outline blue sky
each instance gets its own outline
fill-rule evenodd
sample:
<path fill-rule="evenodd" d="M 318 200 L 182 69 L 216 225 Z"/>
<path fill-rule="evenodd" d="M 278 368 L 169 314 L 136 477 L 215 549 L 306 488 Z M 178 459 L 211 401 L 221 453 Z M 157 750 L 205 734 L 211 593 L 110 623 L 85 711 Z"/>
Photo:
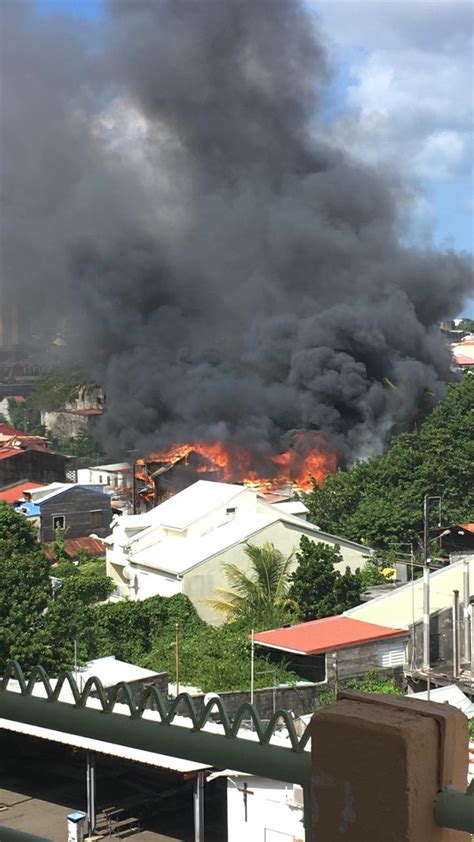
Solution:
<path fill-rule="evenodd" d="M 471 4 L 462 0 L 438 0 L 437 4 L 422 0 L 305 0 L 314 11 L 325 38 L 334 75 L 324 103 L 323 118 L 334 141 L 366 162 L 400 171 L 410 186 L 412 194 L 406 206 L 415 239 L 444 248 L 452 248 L 473 253 L 474 239 L 473 206 L 473 150 L 472 115 L 474 94 L 471 68 L 473 56 L 472 45 L 473 29 Z M 100 19 L 103 9 L 102 0 L 36 0 L 44 14 L 71 12 L 92 21 Z M 463 314 L 474 318 L 474 297 Z M 348 12 L 352 26 L 347 26 Z"/>

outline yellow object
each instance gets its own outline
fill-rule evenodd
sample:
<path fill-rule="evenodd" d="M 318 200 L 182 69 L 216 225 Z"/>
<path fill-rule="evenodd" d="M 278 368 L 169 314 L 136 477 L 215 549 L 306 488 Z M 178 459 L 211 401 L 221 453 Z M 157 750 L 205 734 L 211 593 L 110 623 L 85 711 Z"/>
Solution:
<path fill-rule="evenodd" d="M 381 568 L 381 572 L 386 581 L 395 581 L 397 577 L 396 569 L 392 567 Z"/>

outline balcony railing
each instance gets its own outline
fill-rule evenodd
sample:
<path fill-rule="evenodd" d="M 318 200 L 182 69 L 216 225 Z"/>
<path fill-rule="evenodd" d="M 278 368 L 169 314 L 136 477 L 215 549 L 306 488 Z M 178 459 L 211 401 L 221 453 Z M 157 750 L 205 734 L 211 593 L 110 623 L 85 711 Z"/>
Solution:
<path fill-rule="evenodd" d="M 123 681 L 107 694 L 98 678 L 90 678 L 80 690 L 71 672 L 63 672 L 52 681 L 42 667 L 35 667 L 27 679 L 17 662 L 9 662 L 0 684 L 0 718 L 87 738 L 171 756 L 222 769 L 227 768 L 302 786 L 304 793 L 306 840 L 311 840 L 311 755 L 309 751 L 310 726 L 299 739 L 288 711 L 277 711 L 265 726 L 255 707 L 247 703 L 242 705 L 234 718 L 230 718 L 221 700 L 214 697 L 198 715 L 190 696 L 182 693 L 169 704 L 155 687 L 146 688 L 138 702 L 134 702 L 130 688 Z M 433 807 L 435 820 L 439 826 L 474 833 L 474 788 L 472 785 L 466 793 L 447 786 L 436 795 Z M 367 701 L 387 705 L 392 704 L 366 694 L 341 694 L 342 698 L 367 696 Z M 252 732 L 243 732 L 242 727 L 245 720 L 250 721 Z M 283 723 L 287 737 L 282 741 L 280 729 Z M 1 840 L 9 838 L 2 827 Z"/>

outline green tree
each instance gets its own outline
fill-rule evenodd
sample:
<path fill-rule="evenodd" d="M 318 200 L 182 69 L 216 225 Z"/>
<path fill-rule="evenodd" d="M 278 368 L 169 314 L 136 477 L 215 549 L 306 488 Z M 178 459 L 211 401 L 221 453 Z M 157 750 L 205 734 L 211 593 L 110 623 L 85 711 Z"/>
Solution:
<path fill-rule="evenodd" d="M 16 659 L 24 666 L 28 667 L 40 661 L 44 644 L 45 614 L 51 590 L 51 582 L 49 576 L 49 565 L 40 546 L 37 541 L 36 534 L 26 518 L 4 504 L 0 504 L 0 580 L 2 584 L 0 591 L 0 670 L 4 667 L 6 661 L 10 658 Z"/>
<path fill-rule="evenodd" d="M 396 543 L 418 540 L 423 530 L 423 498 L 425 494 L 442 495 L 443 524 L 454 524 L 471 518 L 474 506 L 474 377 L 467 374 L 461 381 L 448 387 L 445 399 L 431 413 L 417 431 L 399 435 L 385 454 L 356 464 L 347 471 L 340 470 L 327 478 L 322 488 L 316 485 L 305 501 L 309 508 L 311 520 L 323 529 L 359 542 L 385 549 Z"/>
<path fill-rule="evenodd" d="M 220 594 L 220 598 L 208 601 L 212 607 L 229 621 L 241 621 L 256 628 L 271 628 L 282 624 L 295 614 L 297 607 L 293 600 L 288 597 L 289 583 L 289 569 L 292 562 L 291 556 L 287 558 L 269 542 L 261 546 L 246 544 L 245 552 L 250 562 L 250 570 L 246 573 L 237 564 L 229 563 L 224 565 L 223 569 L 229 583 L 229 588 L 217 588 L 216 592 Z"/>
<path fill-rule="evenodd" d="M 342 575 L 334 566 L 342 564 L 342 557 L 338 546 L 333 547 L 327 544 L 313 542 L 306 536 L 302 536 L 299 551 L 296 556 L 298 566 L 290 577 L 291 585 L 289 595 L 299 607 L 299 613 L 302 620 L 307 621 L 339 614 L 359 603 L 362 586 L 360 572 L 352 573 L 348 567 Z"/>
<path fill-rule="evenodd" d="M 94 628 L 94 605 L 107 599 L 113 589 L 112 581 L 102 573 L 81 573 L 78 568 L 69 562 L 71 569 L 55 589 L 54 596 L 49 602 L 45 620 L 45 634 L 41 662 L 46 661 L 54 671 L 73 667 L 75 655 L 75 640 L 77 645 L 77 658 L 80 663 L 94 656 L 96 645 L 96 636 Z"/>

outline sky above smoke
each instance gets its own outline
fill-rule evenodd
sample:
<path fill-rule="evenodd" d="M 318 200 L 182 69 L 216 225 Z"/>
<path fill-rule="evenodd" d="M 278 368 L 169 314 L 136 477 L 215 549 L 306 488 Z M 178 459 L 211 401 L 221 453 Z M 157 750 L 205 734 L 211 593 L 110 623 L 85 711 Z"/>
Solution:
<path fill-rule="evenodd" d="M 15 0 L 2 8 L 2 187 L 3 197 L 2 270 L 40 329 L 66 330 L 72 350 L 107 389 L 107 411 L 102 431 L 110 452 L 150 448 L 197 438 L 228 438 L 262 453 L 281 449 L 293 429 L 319 430 L 349 459 L 379 451 L 393 432 L 410 424 L 424 406 L 441 395 L 449 374 L 449 353 L 439 336 L 438 321 L 456 315 L 473 287 L 469 261 L 460 255 L 407 244 L 406 214 L 411 185 L 400 179 L 396 167 L 359 153 L 366 129 L 349 113 L 328 123 L 326 111 L 331 83 L 331 43 L 321 36 L 310 6 L 287 0 L 111 0 L 99 24 L 69 15 L 43 16 L 28 0 Z M 410 149 L 423 153 L 415 138 Z"/>

